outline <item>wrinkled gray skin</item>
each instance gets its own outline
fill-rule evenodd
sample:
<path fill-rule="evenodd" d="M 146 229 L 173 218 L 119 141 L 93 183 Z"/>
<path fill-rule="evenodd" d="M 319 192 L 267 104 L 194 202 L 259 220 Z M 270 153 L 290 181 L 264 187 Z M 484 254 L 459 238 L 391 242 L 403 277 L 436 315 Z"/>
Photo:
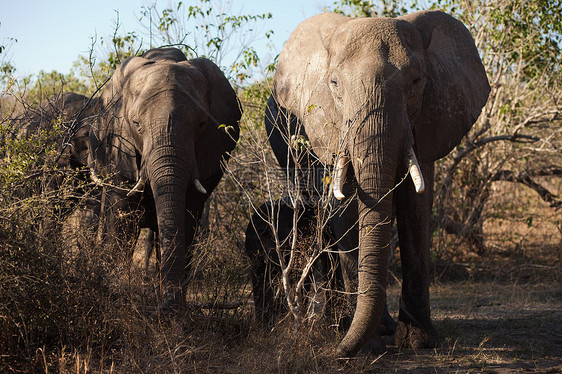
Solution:
<path fill-rule="evenodd" d="M 476 120 L 486 102 L 490 90 L 487 77 L 470 33 L 461 22 L 440 11 L 423 11 L 394 19 L 386 18 L 350 18 L 334 14 L 323 14 L 310 18 L 299 25 L 285 45 L 278 62 L 273 91 L 266 110 L 266 124 L 273 149 L 281 165 L 290 167 L 291 163 L 285 138 L 297 132 L 308 137 L 315 156 L 326 165 L 330 165 L 344 155 L 351 161 L 343 191 L 351 203 L 332 226 L 337 229 L 342 249 L 358 248 L 355 261 L 352 254 L 341 254 L 345 272 L 357 274 L 358 291 L 353 321 L 337 350 L 338 357 L 354 356 L 375 334 L 383 312 L 387 282 L 387 262 L 394 206 L 398 226 L 403 276 L 401 303 L 395 339 L 398 344 L 418 348 L 435 346 L 437 335 L 430 318 L 429 289 L 430 215 L 433 197 L 434 161 L 448 154 L 460 141 Z M 418 194 L 409 178 L 392 190 L 408 172 L 408 163 L 404 154 L 411 147 L 415 150 L 425 182 L 425 192 Z"/>
<path fill-rule="evenodd" d="M 149 227 L 158 234 L 161 256 L 161 269 L 160 276 L 163 288 L 165 307 L 174 307 L 183 302 L 182 284 L 186 279 L 186 269 L 190 262 L 191 252 L 188 248 L 193 239 L 205 202 L 222 177 L 221 163 L 227 161 L 238 140 L 241 112 L 235 92 L 219 68 L 207 59 L 199 58 L 187 61 L 182 52 L 173 48 L 149 50 L 143 57 L 130 57 L 119 66 L 105 87 L 100 99 L 100 116 L 91 130 L 89 163 L 94 179 L 103 180 L 109 179 L 114 187 L 107 186 L 104 204 L 107 208 L 106 232 L 127 231 L 114 218 L 125 212 L 144 210 L 141 226 Z M 195 180 L 199 180 L 206 193 L 195 187 Z"/>

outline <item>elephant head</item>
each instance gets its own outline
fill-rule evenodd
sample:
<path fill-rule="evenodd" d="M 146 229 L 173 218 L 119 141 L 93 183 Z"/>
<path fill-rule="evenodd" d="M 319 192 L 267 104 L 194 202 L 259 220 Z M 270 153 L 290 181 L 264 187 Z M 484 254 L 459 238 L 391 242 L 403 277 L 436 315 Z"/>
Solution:
<path fill-rule="evenodd" d="M 89 161 L 93 177 L 99 181 L 101 176 L 110 178 L 113 185 L 122 185 L 126 187 L 114 191 L 122 201 L 138 201 L 140 195 L 147 197 L 147 191 L 142 192 L 145 184 L 149 187 L 150 204 L 156 209 L 156 222 L 150 226 L 158 230 L 160 246 L 162 253 L 161 278 L 167 290 L 178 290 L 185 275 L 187 247 L 192 241 L 197 222 L 205 201 L 222 176 L 221 162 L 228 160 L 230 151 L 234 150 L 239 134 L 240 107 L 235 93 L 225 76 L 215 64 L 204 58 L 189 60 L 177 49 L 168 48 L 150 50 L 142 57 L 130 57 L 117 68 L 101 94 L 101 115 L 90 136 L 91 152 Z"/>
<path fill-rule="evenodd" d="M 424 11 L 397 18 L 351 18 L 334 14 L 323 14 L 310 18 L 299 25 L 285 45 L 278 62 L 273 94 L 277 106 L 297 118 L 308 136 L 313 151 L 324 164 L 334 164 L 333 193 L 339 199 L 344 198 L 342 191 L 347 166 L 352 167 L 357 181 L 358 226 L 359 230 L 357 306 L 351 326 L 338 347 L 338 354 L 346 357 L 355 354 L 375 332 L 383 310 L 387 280 L 387 257 L 391 228 L 393 189 L 409 169 L 419 194 L 424 191 L 423 178 L 417 162 L 431 163 L 450 152 L 473 125 L 486 102 L 490 89 L 485 71 L 470 33 L 460 21 L 440 11 Z"/>

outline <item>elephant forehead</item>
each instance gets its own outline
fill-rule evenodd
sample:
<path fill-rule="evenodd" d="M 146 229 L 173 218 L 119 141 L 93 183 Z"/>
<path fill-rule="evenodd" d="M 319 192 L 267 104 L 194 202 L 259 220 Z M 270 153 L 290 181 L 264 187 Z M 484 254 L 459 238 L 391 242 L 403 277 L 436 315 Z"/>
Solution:
<path fill-rule="evenodd" d="M 151 93 L 171 89 L 180 89 L 187 93 L 195 91 L 205 91 L 207 86 L 205 77 L 194 67 L 183 65 L 179 65 L 175 63 L 166 61 L 159 61 L 154 64 L 144 66 L 136 72 L 132 76 L 128 83 L 131 89 Z"/>
<path fill-rule="evenodd" d="M 364 43 L 368 43 L 369 47 L 378 46 L 385 42 L 390 42 L 396 39 L 399 39 L 398 30 L 396 23 L 393 19 L 377 18 L 358 18 L 340 25 L 335 31 L 330 41 L 329 50 L 331 51 L 345 53 L 353 49 L 359 49 L 364 48 Z"/>
<path fill-rule="evenodd" d="M 408 23 L 394 19 L 386 18 L 359 18 L 341 25 L 333 34 L 329 48 L 332 66 L 355 65 L 360 61 L 369 63 L 374 67 L 381 66 L 386 63 L 390 63 L 396 66 L 408 65 L 410 59 L 411 50 L 421 47 L 421 39 Z"/>

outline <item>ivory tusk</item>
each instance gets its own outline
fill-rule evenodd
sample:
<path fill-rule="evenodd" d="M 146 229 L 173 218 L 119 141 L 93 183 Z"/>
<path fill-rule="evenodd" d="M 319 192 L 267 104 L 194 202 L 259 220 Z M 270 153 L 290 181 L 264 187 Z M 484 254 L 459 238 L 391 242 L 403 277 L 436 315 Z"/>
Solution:
<path fill-rule="evenodd" d="M 407 160 L 409 167 L 409 173 L 413 181 L 415 188 L 416 192 L 419 194 L 423 193 L 425 189 L 425 185 L 424 181 L 419 164 L 416 157 L 412 147 L 410 147 L 406 153 Z"/>
<path fill-rule="evenodd" d="M 128 192 L 126 196 L 128 197 L 133 195 L 139 192 L 141 192 L 143 191 L 143 187 L 146 181 L 143 177 L 139 177 L 139 178 L 135 186 Z"/>
<path fill-rule="evenodd" d="M 198 179 L 195 179 L 193 183 L 194 183 L 194 185 L 197 190 L 198 191 L 203 194 L 207 194 L 207 192 L 205 188 L 203 186 Z"/>
<path fill-rule="evenodd" d="M 96 185 L 101 186 L 103 185 L 103 183 L 96 174 L 94 168 L 91 167 L 90 170 L 90 174 L 91 178 Z"/>
<path fill-rule="evenodd" d="M 349 165 L 348 158 L 344 156 L 338 158 L 334 172 L 333 189 L 333 193 L 337 200 L 341 200 L 345 198 L 345 196 L 342 191 L 343 186 L 345 182 L 347 170 Z"/>

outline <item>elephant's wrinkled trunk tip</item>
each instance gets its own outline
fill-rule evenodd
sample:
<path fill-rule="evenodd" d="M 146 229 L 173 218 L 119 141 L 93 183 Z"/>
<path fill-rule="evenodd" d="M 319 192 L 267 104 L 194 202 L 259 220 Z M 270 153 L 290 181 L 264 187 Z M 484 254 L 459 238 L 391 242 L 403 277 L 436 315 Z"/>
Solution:
<path fill-rule="evenodd" d="M 146 179 L 141 176 L 138 180 L 134 187 L 128 192 L 126 196 L 128 197 L 133 195 L 139 192 L 143 192 L 143 188 L 146 182 Z"/>
<path fill-rule="evenodd" d="M 334 171 L 333 190 L 334 197 L 339 200 L 346 198 L 342 191 L 345 182 L 347 170 L 349 165 L 349 160 L 346 156 L 342 156 L 338 158 L 336 163 L 336 167 Z"/>
<path fill-rule="evenodd" d="M 416 192 L 419 194 L 423 193 L 425 189 L 425 185 L 424 181 L 419 164 L 416 157 L 412 147 L 410 147 L 406 152 L 406 160 L 409 166 L 409 173 L 413 181 L 415 188 Z"/>
<path fill-rule="evenodd" d="M 197 190 L 198 191 L 203 194 L 207 194 L 207 192 L 206 190 L 198 179 L 195 179 L 193 183 L 194 183 L 194 185 Z"/>

